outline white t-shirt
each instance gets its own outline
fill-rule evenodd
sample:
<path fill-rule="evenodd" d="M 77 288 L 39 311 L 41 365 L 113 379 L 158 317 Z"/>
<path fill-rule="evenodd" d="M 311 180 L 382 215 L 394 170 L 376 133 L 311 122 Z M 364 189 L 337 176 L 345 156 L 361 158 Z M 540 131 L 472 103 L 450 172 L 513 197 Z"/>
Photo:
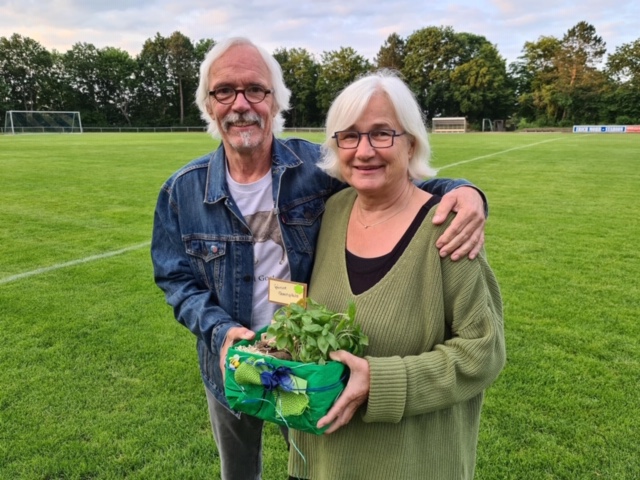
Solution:
<path fill-rule="evenodd" d="M 230 191 L 254 237 L 254 272 L 253 295 L 253 313 L 251 323 L 251 330 L 257 331 L 270 323 L 274 313 L 281 305 L 268 302 L 268 278 L 273 277 L 277 279 L 290 280 L 290 270 L 283 240 L 277 217 L 274 213 L 274 206 L 272 192 L 272 177 L 270 172 L 258 181 L 247 184 L 241 184 L 234 181 L 227 170 L 226 176 Z"/>

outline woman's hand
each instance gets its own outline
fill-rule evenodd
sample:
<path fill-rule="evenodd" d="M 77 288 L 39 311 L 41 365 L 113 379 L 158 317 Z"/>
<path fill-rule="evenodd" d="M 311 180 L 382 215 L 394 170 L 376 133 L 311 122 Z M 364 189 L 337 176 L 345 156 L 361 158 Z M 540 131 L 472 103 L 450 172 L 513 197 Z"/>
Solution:
<path fill-rule="evenodd" d="M 451 259 L 455 261 L 468 255 L 469 259 L 474 259 L 480 251 L 484 243 L 484 233 L 485 215 L 483 198 L 474 187 L 460 187 L 444 195 L 437 209 L 433 219 L 433 224 L 440 224 L 444 222 L 450 212 L 457 212 L 456 217 L 442 235 L 437 239 L 436 246 L 440 251 L 440 256 L 444 257 L 451 254 Z"/>
<path fill-rule="evenodd" d="M 344 364 L 350 369 L 350 377 L 345 389 L 328 413 L 318 421 L 317 427 L 320 428 L 330 424 L 330 427 L 324 432 L 327 434 L 334 432 L 349 422 L 357 410 L 368 399 L 370 384 L 370 374 L 368 362 L 364 359 L 356 356 L 344 350 L 334 352 L 330 353 L 331 358 Z"/>

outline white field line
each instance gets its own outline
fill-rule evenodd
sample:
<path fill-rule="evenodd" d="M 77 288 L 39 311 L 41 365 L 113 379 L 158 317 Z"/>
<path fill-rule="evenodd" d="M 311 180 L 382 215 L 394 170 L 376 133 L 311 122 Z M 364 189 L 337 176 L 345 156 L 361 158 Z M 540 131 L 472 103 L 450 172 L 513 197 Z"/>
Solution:
<path fill-rule="evenodd" d="M 145 243 L 98 255 L 91 256 L 30 271 L 0 279 L 0 285 L 25 278 L 64 268 L 102 259 L 107 258 L 149 246 L 150 242 Z M 456 166 L 487 158 L 517 150 L 524 149 L 561 139 L 560 137 L 531 144 L 520 146 L 497 152 L 450 164 L 442 167 L 437 170 L 440 171 Z"/>
<path fill-rule="evenodd" d="M 515 147 L 505 150 L 477 157 L 471 159 L 458 162 L 443 166 L 437 169 L 439 172 L 448 168 L 472 162 L 483 159 L 489 158 L 494 156 L 499 155 L 513 151 L 524 149 L 536 146 L 542 144 L 559 140 L 564 137 L 559 137 L 551 139 L 538 142 L 531 144 Z"/>
<path fill-rule="evenodd" d="M 68 267 L 99 260 L 115 256 L 149 246 L 151 242 L 146 242 L 136 245 L 135 245 L 114 251 L 106 252 L 102 254 L 89 256 L 71 261 L 37 269 L 14 275 L 0 279 L 0 285 L 33 276 Z"/>

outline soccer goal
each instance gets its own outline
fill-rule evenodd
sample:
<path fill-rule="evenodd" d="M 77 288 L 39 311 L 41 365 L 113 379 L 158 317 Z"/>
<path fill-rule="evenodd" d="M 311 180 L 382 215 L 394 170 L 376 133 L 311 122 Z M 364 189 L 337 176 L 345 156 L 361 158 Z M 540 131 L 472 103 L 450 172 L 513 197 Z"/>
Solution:
<path fill-rule="evenodd" d="M 434 117 L 432 120 L 432 133 L 465 133 L 467 126 L 466 117 Z"/>
<path fill-rule="evenodd" d="M 5 115 L 5 120 L 4 133 L 9 134 L 38 133 L 82 133 L 82 126 L 80 112 L 76 111 L 26 111 L 8 110 Z"/>
<path fill-rule="evenodd" d="M 482 123 L 482 132 L 489 131 L 489 132 L 493 132 L 494 130 L 493 121 L 492 123 L 491 119 L 485 118 L 483 118 Z"/>

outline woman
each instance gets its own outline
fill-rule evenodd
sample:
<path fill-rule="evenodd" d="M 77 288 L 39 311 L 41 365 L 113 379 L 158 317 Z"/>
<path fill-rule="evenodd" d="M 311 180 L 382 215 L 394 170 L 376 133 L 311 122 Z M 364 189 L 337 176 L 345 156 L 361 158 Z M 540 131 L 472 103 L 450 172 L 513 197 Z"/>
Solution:
<path fill-rule="evenodd" d="M 291 477 L 318 479 L 472 479 L 474 472 L 478 429 L 484 390 L 495 380 L 505 363 L 501 299 L 498 285 L 482 251 L 476 260 L 440 258 L 433 244 L 446 226 L 435 226 L 430 222 L 439 199 L 415 187 L 412 181 L 434 173 L 429 164 L 430 149 L 419 106 L 405 83 L 389 72 L 377 72 L 350 84 L 336 99 L 328 112 L 323 170 L 352 186 L 330 198 L 323 219 L 309 296 L 336 311 L 345 309 L 350 299 L 356 301 L 357 319 L 370 339 L 365 358 L 358 358 L 344 351 L 332 353 L 333 359 L 345 363 L 352 371 L 345 391 L 318 426 L 330 426 L 322 437 L 292 431 L 289 467 Z"/>

